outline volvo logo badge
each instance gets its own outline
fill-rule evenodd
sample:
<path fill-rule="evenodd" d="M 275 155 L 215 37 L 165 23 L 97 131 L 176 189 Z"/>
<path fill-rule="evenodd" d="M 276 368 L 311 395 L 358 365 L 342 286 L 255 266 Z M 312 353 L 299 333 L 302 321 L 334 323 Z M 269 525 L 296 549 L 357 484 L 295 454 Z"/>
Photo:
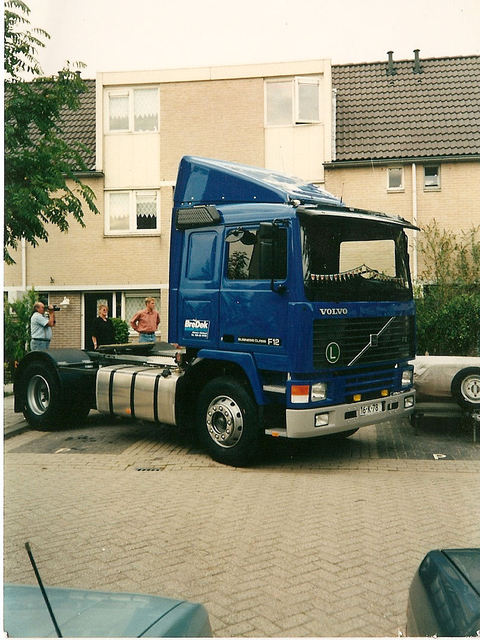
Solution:
<path fill-rule="evenodd" d="M 327 346 L 325 351 L 325 355 L 328 362 L 332 364 L 337 363 L 340 358 L 340 352 L 341 354 L 340 346 L 335 342 L 330 342 Z"/>

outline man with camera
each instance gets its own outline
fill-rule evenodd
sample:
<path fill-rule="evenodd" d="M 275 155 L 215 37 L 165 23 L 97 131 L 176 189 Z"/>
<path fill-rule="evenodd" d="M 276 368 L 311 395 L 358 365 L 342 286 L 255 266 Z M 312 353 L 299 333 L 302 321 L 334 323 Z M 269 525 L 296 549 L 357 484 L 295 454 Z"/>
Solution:
<path fill-rule="evenodd" d="M 48 349 L 49 347 L 52 336 L 52 328 L 55 323 L 55 310 L 59 310 L 59 308 L 52 305 L 48 305 L 48 317 L 44 316 L 45 310 L 45 304 L 39 301 L 34 304 L 34 312 L 31 318 L 31 344 L 30 342 L 31 351 Z"/>

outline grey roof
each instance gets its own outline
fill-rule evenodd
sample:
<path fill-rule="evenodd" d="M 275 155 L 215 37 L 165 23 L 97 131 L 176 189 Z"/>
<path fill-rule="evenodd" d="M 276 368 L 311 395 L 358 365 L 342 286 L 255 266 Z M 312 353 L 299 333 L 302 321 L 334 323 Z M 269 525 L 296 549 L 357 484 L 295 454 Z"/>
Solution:
<path fill-rule="evenodd" d="M 96 162 L 96 124 L 95 120 L 96 108 L 96 81 L 92 79 L 86 79 L 87 90 L 79 96 L 79 108 L 74 111 L 66 109 L 62 109 L 59 125 L 62 130 L 62 139 L 69 144 L 74 143 L 81 143 L 86 148 L 81 154 L 88 170 L 94 171 Z"/>
<path fill-rule="evenodd" d="M 420 59 L 422 73 L 414 73 L 414 60 L 393 61 L 396 75 L 387 75 L 388 62 L 339 65 L 332 65 L 332 87 L 337 90 L 336 128 L 336 161 L 350 161 L 416 158 L 447 156 L 472 156 L 480 154 L 480 56 Z"/>

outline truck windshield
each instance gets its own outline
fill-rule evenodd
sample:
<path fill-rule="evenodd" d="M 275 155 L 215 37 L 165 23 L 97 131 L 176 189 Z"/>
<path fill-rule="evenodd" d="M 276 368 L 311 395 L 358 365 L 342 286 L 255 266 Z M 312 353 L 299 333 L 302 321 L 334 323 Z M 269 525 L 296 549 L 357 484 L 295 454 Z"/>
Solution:
<path fill-rule="evenodd" d="M 323 214 L 300 213 L 299 217 L 301 226 L 304 284 L 307 299 L 313 301 L 386 301 L 411 299 L 412 293 L 407 250 L 407 238 L 402 228 L 391 224 L 349 217 L 330 216 Z"/>

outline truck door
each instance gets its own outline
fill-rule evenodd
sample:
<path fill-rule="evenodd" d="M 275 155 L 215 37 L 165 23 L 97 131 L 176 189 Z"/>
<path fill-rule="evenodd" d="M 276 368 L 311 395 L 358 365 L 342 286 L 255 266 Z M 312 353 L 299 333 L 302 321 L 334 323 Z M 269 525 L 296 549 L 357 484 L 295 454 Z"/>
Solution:
<path fill-rule="evenodd" d="M 220 240 L 219 231 L 212 229 L 197 230 L 187 231 L 185 239 L 185 250 L 182 255 L 182 261 L 178 297 L 177 334 L 182 345 L 200 348 L 218 348 L 219 279 L 220 263 Z"/>
<path fill-rule="evenodd" d="M 277 228 L 272 239 L 272 224 L 258 224 L 225 229 L 225 262 L 220 299 L 220 339 L 225 349 L 237 351 L 254 352 L 259 368 L 284 368 L 287 351 L 287 320 L 288 292 L 285 284 L 287 277 L 287 247 L 288 231 L 286 227 Z"/>

